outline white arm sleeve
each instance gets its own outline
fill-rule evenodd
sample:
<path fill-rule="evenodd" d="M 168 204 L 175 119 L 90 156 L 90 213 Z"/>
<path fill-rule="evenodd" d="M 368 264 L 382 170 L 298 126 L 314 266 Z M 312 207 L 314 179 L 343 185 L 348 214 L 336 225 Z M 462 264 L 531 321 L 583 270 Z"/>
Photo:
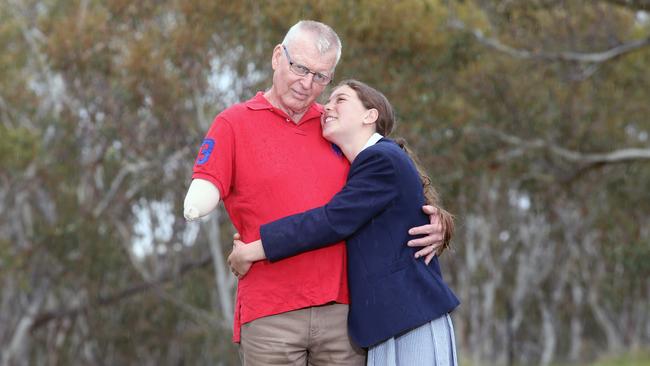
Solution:
<path fill-rule="evenodd" d="M 184 216 L 187 221 L 192 221 L 208 214 L 214 210 L 220 199 L 220 195 L 218 189 L 209 181 L 201 179 L 193 179 L 189 188 L 184 201 Z"/>

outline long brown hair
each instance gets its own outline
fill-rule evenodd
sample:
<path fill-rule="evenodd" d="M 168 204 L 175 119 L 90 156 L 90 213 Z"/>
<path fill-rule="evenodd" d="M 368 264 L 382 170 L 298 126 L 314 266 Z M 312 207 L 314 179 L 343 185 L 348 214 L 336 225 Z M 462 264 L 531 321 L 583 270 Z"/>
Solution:
<path fill-rule="evenodd" d="M 396 121 L 394 111 L 388 99 L 379 91 L 358 80 L 349 79 L 340 82 L 338 86 L 347 86 L 354 90 L 365 108 L 370 109 L 375 108 L 378 112 L 378 117 L 376 121 L 376 132 L 384 136 L 389 136 L 392 132 L 395 126 Z M 436 208 L 442 226 L 443 236 L 442 246 L 436 250 L 436 254 L 440 255 L 449 245 L 455 229 L 453 215 L 441 207 L 438 193 L 432 183 L 430 178 L 417 157 L 407 145 L 403 138 L 396 138 L 395 141 L 408 155 L 413 161 L 420 176 L 426 201 L 428 204 Z"/>

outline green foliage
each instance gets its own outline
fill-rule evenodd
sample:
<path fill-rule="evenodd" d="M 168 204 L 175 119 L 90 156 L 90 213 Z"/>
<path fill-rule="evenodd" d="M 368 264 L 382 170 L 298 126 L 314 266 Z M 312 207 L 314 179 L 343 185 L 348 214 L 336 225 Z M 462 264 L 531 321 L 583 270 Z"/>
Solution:
<path fill-rule="evenodd" d="M 10 128 L 0 125 L 0 166 L 8 172 L 21 170 L 28 166 L 30 162 L 37 158 L 42 152 L 39 147 L 38 136 L 31 131 L 25 128 Z"/>

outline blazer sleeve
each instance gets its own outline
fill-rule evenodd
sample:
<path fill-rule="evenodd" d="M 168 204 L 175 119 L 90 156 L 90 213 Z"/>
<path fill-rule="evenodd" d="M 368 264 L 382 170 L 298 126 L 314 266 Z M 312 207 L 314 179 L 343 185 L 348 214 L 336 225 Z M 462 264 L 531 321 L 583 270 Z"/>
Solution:
<path fill-rule="evenodd" d="M 367 149 L 357 156 L 351 167 L 347 182 L 343 189 L 338 193 L 324 206 L 312 209 L 299 214 L 291 215 L 261 226 L 260 231 L 262 243 L 266 256 L 270 261 L 274 261 L 341 241 L 354 233 L 372 218 L 386 208 L 397 195 L 398 190 L 395 170 L 390 159 L 379 151 L 371 151 Z"/>

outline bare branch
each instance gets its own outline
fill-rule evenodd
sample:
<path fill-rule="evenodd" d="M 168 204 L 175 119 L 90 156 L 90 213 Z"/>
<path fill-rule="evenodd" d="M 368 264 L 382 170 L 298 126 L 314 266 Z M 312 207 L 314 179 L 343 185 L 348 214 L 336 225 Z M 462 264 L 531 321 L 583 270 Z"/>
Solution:
<path fill-rule="evenodd" d="M 631 41 L 624 43 L 605 51 L 592 53 L 585 53 L 568 51 L 562 52 L 557 52 L 531 51 L 523 49 L 518 49 L 504 44 L 496 38 L 485 36 L 481 30 L 477 29 L 468 29 L 466 25 L 461 21 L 457 19 L 451 19 L 448 24 L 451 28 L 470 32 L 478 42 L 488 47 L 506 54 L 512 57 L 520 59 L 525 59 L 555 61 L 570 61 L 584 63 L 602 63 L 650 45 L 650 37 Z"/>
<path fill-rule="evenodd" d="M 100 297 L 93 301 L 65 309 L 45 312 L 38 315 L 31 325 L 30 330 L 33 331 L 53 320 L 61 318 L 73 317 L 92 308 L 110 305 L 117 302 L 148 291 L 173 281 L 179 277 L 196 269 L 206 267 L 210 264 L 212 260 L 211 256 L 207 256 L 197 261 L 183 264 L 177 274 L 168 274 L 154 280 L 140 283 L 120 291 L 112 295 L 104 297 Z"/>
<path fill-rule="evenodd" d="M 197 324 L 204 327 L 210 331 L 219 328 L 230 329 L 231 325 L 229 321 L 224 319 L 220 320 L 216 318 L 213 314 L 208 311 L 193 306 L 180 299 L 179 299 L 174 296 L 169 294 L 162 289 L 156 287 L 155 293 L 163 299 L 167 301 L 193 317 Z"/>
<path fill-rule="evenodd" d="M 49 285 L 49 281 L 43 280 L 38 288 L 35 292 L 33 298 L 24 315 L 18 323 L 10 343 L 4 351 L 0 358 L 0 365 L 5 366 L 9 365 L 14 356 L 20 354 L 27 341 L 28 331 L 33 327 L 37 320 L 36 316 L 39 309 L 42 305 L 45 299 Z"/>
<path fill-rule="evenodd" d="M 149 165 L 147 162 L 139 162 L 122 166 L 120 170 L 111 184 L 110 189 L 99 204 L 95 208 L 93 211 L 93 217 L 98 218 L 108 206 L 113 199 L 118 190 L 125 178 L 126 178 L 127 174 L 137 172 L 145 168 Z"/>
<path fill-rule="evenodd" d="M 467 128 L 466 132 L 482 132 L 490 134 L 511 145 L 516 146 L 515 153 L 510 155 L 520 155 L 528 150 L 545 149 L 558 156 L 573 163 L 582 164 L 589 166 L 599 164 L 606 164 L 621 163 L 639 160 L 646 160 L 650 159 L 650 148 L 626 148 L 604 153 L 584 153 L 571 150 L 552 144 L 541 139 L 525 140 L 513 135 L 507 134 L 501 131 L 489 128 Z"/>
<path fill-rule="evenodd" d="M 118 191 L 128 174 L 142 172 L 142 170 L 150 167 L 151 163 L 147 161 L 138 161 L 140 162 L 131 163 L 123 165 L 118 173 L 113 180 L 108 191 L 104 196 L 101 202 L 97 205 L 93 211 L 93 217 L 97 218 L 106 210 L 108 206 L 113 200 Z M 177 161 L 190 152 L 188 147 L 177 150 L 166 159 L 169 162 Z M 131 198 L 130 195 L 132 195 L 141 188 L 141 184 L 136 184 L 127 191 L 127 198 Z M 134 193 L 131 192 L 135 189 Z"/>

